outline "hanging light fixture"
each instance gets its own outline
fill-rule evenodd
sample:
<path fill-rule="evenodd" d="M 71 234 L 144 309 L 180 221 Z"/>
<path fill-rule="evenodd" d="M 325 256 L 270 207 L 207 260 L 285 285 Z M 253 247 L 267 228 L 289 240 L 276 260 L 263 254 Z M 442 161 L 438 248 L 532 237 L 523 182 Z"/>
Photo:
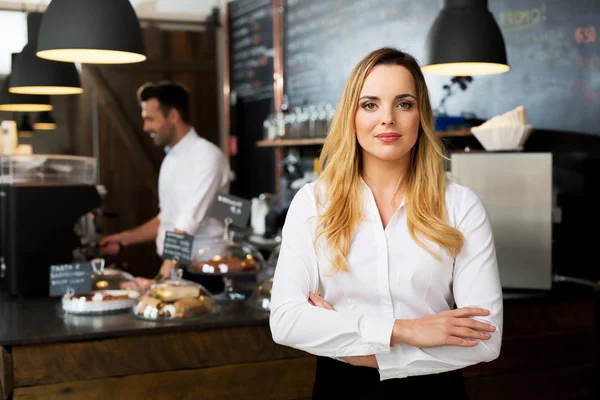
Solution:
<path fill-rule="evenodd" d="M 129 0 L 52 0 L 43 17 L 39 33 L 37 53 L 38 57 L 51 60 L 67 62 L 76 62 L 96 64 L 120 64 L 141 62 L 145 60 L 143 40 L 139 21 Z"/>
<path fill-rule="evenodd" d="M 36 13 L 31 13 L 27 15 L 28 37 L 28 42 L 21 53 L 17 56 L 13 65 L 10 92 L 24 94 L 45 94 L 49 95 L 78 94 L 83 92 L 83 90 L 77 70 L 74 63 L 61 62 L 48 60 L 37 57 L 36 53 L 39 30 L 42 19 L 42 14 Z"/>
<path fill-rule="evenodd" d="M 501 31 L 489 9 L 487 0 L 443 0 L 443 6 L 432 26 L 427 37 L 425 62 L 422 71 L 426 73 L 455 76 L 465 76 L 497 74 L 511 70 L 507 60 L 505 44 Z"/>
<path fill-rule="evenodd" d="M 45 111 L 47 112 L 42 112 L 38 113 L 38 116 L 33 126 L 35 130 L 55 130 L 57 126 L 55 121 L 50 111 Z"/>
<path fill-rule="evenodd" d="M 0 92 L 0 111 L 19 112 L 32 112 L 51 111 L 53 107 L 50 102 L 50 97 L 47 95 L 38 95 L 18 94 L 9 92 L 9 89 L 12 78 L 10 74 L 6 79 L 1 91 Z M 13 66 L 16 56 L 19 54 L 13 53 L 12 56 Z"/>
<path fill-rule="evenodd" d="M 18 136 L 21 137 L 32 137 L 33 135 L 33 129 L 29 119 L 29 115 L 28 114 L 24 114 L 21 119 L 21 121 L 17 129 L 18 131 Z"/>

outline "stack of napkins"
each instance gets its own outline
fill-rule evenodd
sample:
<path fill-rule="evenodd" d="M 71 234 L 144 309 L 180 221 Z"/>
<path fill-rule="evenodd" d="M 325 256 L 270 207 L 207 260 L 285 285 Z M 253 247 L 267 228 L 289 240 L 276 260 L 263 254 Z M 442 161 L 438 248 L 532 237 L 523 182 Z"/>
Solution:
<path fill-rule="evenodd" d="M 514 109 L 490 119 L 481 125 L 470 128 L 473 134 L 486 150 L 491 151 L 499 151 L 522 150 L 525 142 L 535 127 L 527 124 L 527 113 L 524 106 L 519 106 Z"/>

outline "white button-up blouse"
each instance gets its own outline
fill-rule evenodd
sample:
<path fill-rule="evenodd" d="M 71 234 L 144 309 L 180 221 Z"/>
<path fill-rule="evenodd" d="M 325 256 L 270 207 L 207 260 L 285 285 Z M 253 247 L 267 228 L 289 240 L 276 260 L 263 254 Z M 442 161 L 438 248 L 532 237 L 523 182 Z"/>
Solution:
<path fill-rule="evenodd" d="M 314 244 L 318 210 L 314 192 L 316 183 L 305 185 L 296 195 L 289 209 L 283 230 L 283 239 L 274 279 L 271 308 L 270 324 L 274 341 L 317 355 L 335 358 L 360 355 L 376 355 L 381 379 L 386 379 L 437 373 L 458 369 L 481 362 L 494 360 L 499 355 L 502 335 L 503 303 L 491 226 L 484 205 L 476 194 L 465 186 L 449 183 L 445 198 L 449 223 L 463 233 L 465 240 L 462 250 L 455 258 L 450 257 L 440 246 L 425 240 L 442 258 L 437 260 L 411 238 L 407 228 L 405 206 L 403 201 L 384 230 L 371 189 L 361 180 L 364 218 L 357 226 L 348 256 L 348 272 L 333 273 L 330 269 L 324 237 Z M 417 319 L 455 308 L 471 306 L 489 309 L 490 316 L 476 318 L 497 327 L 491 338 L 471 347 L 445 346 L 430 348 L 418 348 L 404 343 L 389 347 L 395 319 Z M 310 291 L 319 292 L 336 311 L 311 306 L 307 300 Z"/>

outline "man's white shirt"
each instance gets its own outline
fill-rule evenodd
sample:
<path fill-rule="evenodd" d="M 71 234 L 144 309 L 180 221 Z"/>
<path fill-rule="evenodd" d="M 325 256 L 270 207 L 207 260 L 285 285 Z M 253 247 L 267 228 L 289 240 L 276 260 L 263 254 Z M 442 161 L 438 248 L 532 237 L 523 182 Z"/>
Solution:
<path fill-rule="evenodd" d="M 223 232 L 223 223 L 207 215 L 217 194 L 227 192 L 229 187 L 229 165 L 222 152 L 218 147 L 198 135 L 193 127 L 175 146 L 169 149 L 161 165 L 159 177 L 159 203 L 160 211 L 159 215 L 160 223 L 156 244 L 158 254 L 162 256 L 165 232 L 177 229 L 194 235 L 193 253 L 207 244 L 221 239 Z"/>

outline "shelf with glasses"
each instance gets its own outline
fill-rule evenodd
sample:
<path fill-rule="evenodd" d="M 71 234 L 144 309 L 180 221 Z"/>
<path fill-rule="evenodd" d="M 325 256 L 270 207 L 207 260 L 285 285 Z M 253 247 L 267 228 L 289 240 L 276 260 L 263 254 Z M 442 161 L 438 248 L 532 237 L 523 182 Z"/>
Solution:
<path fill-rule="evenodd" d="M 441 131 L 436 132 L 437 137 L 457 137 L 472 136 L 472 132 L 468 129 L 463 129 L 459 130 L 455 130 Z"/>
<path fill-rule="evenodd" d="M 297 139 L 286 139 L 264 140 L 258 142 L 255 144 L 259 147 L 280 147 L 303 146 L 320 145 L 324 144 L 326 138 L 299 138 Z M 436 132 L 437 136 L 442 137 L 450 137 L 471 136 L 472 134 L 470 130 L 453 130 L 449 131 Z"/>
<path fill-rule="evenodd" d="M 263 140 L 256 143 L 257 147 L 281 147 L 300 146 L 321 145 L 325 143 L 325 138 L 299 138 L 297 139 L 285 139 L 267 140 Z"/>

